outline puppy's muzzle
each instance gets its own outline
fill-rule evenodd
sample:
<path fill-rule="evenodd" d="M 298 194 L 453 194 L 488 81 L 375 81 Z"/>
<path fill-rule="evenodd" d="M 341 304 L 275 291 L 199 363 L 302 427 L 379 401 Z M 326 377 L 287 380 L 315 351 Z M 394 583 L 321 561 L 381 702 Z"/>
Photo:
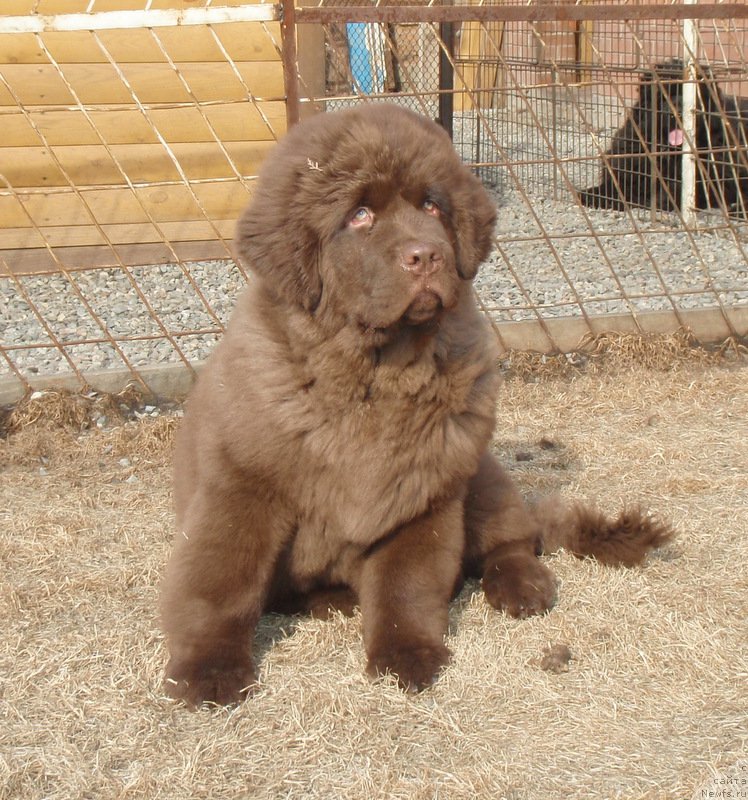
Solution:
<path fill-rule="evenodd" d="M 416 276 L 424 276 L 431 275 L 444 268 L 444 258 L 439 248 L 426 242 L 414 242 L 405 246 L 401 253 L 401 265 L 404 270 Z"/>

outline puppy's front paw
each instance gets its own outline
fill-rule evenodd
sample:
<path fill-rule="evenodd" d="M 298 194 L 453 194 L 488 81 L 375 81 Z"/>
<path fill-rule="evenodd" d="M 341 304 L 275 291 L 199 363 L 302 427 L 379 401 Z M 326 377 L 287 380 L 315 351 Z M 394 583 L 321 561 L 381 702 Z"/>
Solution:
<path fill-rule="evenodd" d="M 505 612 L 514 617 L 522 618 L 547 612 L 555 604 L 557 592 L 556 580 L 552 572 L 534 557 L 501 561 L 486 569 L 482 583 L 488 602 L 494 607 Z"/>
<path fill-rule="evenodd" d="M 165 691 L 172 698 L 183 701 L 190 708 L 195 709 L 203 703 L 211 703 L 219 705 L 231 705 L 243 702 L 256 688 L 257 678 L 253 664 L 249 661 L 229 664 L 209 661 L 196 663 L 183 662 L 179 663 L 172 659 L 167 668 L 165 684 Z"/>
<path fill-rule="evenodd" d="M 413 693 L 421 691 L 432 685 L 436 680 L 443 667 L 447 665 L 450 659 L 450 651 L 443 645 L 408 646 L 386 648 L 371 655 L 367 665 L 367 674 L 374 678 L 391 673 L 397 677 L 399 686 L 404 690 Z"/>

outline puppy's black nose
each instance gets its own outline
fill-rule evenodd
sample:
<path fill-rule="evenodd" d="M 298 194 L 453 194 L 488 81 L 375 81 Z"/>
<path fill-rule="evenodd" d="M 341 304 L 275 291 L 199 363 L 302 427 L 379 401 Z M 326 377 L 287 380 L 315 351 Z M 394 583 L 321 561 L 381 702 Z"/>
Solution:
<path fill-rule="evenodd" d="M 430 244 L 422 242 L 416 242 L 405 246 L 401 255 L 401 264 L 404 269 L 417 275 L 426 275 L 431 274 L 441 269 L 443 258 L 438 248 Z"/>

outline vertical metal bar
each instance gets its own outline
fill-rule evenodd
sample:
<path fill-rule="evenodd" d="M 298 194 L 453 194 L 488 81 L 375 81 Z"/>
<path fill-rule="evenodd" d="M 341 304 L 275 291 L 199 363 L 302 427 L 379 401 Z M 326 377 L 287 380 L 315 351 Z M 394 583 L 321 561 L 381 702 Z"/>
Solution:
<path fill-rule="evenodd" d="M 453 67 L 454 47 L 454 24 L 450 22 L 442 22 L 439 26 L 439 35 L 443 43 L 443 47 L 439 49 L 439 122 L 449 135 L 453 139 L 454 89 L 454 71 Z"/>
<path fill-rule="evenodd" d="M 552 121 L 551 125 L 552 135 L 552 151 L 551 156 L 554 160 L 552 171 L 553 199 L 558 201 L 559 197 L 558 173 L 559 163 L 557 157 L 559 151 L 558 130 L 558 85 L 560 81 L 560 73 L 555 62 L 551 68 L 551 78 L 552 82 L 551 89 L 551 107 Z"/>
<path fill-rule="evenodd" d="M 683 103 L 682 118 L 683 130 L 682 179 L 680 200 L 682 216 L 686 225 L 691 226 L 695 224 L 697 155 L 696 150 L 697 78 L 697 74 L 695 58 L 698 44 L 698 31 L 696 19 L 683 19 L 684 59 L 685 70 L 682 97 Z M 686 5 L 694 4 L 696 0 L 683 0 Z"/>
<path fill-rule="evenodd" d="M 284 85 L 286 97 L 286 111 L 287 127 L 290 128 L 298 122 L 300 118 L 299 82 L 297 64 L 297 48 L 296 25 L 295 0 L 285 0 L 282 7 L 281 31 L 282 43 L 282 56 L 284 79 Z"/>
<path fill-rule="evenodd" d="M 668 107 L 664 86 L 654 67 L 647 77 L 651 74 L 651 83 L 647 88 L 650 113 L 649 132 L 648 139 L 645 145 L 649 150 L 649 177 L 650 203 L 649 208 L 651 222 L 656 222 L 658 215 L 658 194 L 661 193 L 668 197 L 665 189 L 667 185 L 665 172 L 659 168 L 658 160 L 663 158 L 664 145 L 658 141 L 658 131 L 660 123 L 660 117 Z M 641 185 L 641 179 L 633 173 L 629 179 Z M 681 198 L 675 198 L 678 202 Z"/>

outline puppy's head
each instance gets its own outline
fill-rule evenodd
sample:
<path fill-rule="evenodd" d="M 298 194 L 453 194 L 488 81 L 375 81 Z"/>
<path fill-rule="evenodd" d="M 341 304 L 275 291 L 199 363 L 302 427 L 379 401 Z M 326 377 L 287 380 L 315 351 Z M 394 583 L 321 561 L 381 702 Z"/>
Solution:
<path fill-rule="evenodd" d="M 665 152 L 669 149 L 680 151 L 684 140 L 683 130 L 684 124 L 683 99 L 684 83 L 690 79 L 684 63 L 680 58 L 654 65 L 653 69 L 643 73 L 640 84 L 637 120 L 642 130 L 647 133 L 648 144 L 655 142 Z M 710 141 L 716 146 L 724 141 L 724 124 L 723 120 L 726 101 L 710 68 L 697 63 L 695 70 L 697 85 L 696 107 L 699 114 L 697 121 L 697 147 L 706 147 Z"/>
<path fill-rule="evenodd" d="M 669 107 L 667 97 L 674 108 L 679 109 L 685 72 L 685 66 L 683 61 L 679 59 L 672 60 L 655 64 L 653 68 L 643 72 L 640 79 L 638 105 L 650 111 L 655 110 L 662 111 Z"/>
<path fill-rule="evenodd" d="M 247 264 L 275 293 L 279 301 L 298 305 L 313 313 L 335 313 L 366 329 L 385 329 L 400 325 L 421 325 L 432 321 L 456 305 L 461 283 L 472 279 L 490 250 L 496 211 L 478 179 L 460 162 L 446 133 L 437 124 L 394 105 L 365 105 L 350 110 L 318 115 L 295 127 L 275 149 L 261 171 L 253 199 L 239 224 L 237 246 Z"/>

